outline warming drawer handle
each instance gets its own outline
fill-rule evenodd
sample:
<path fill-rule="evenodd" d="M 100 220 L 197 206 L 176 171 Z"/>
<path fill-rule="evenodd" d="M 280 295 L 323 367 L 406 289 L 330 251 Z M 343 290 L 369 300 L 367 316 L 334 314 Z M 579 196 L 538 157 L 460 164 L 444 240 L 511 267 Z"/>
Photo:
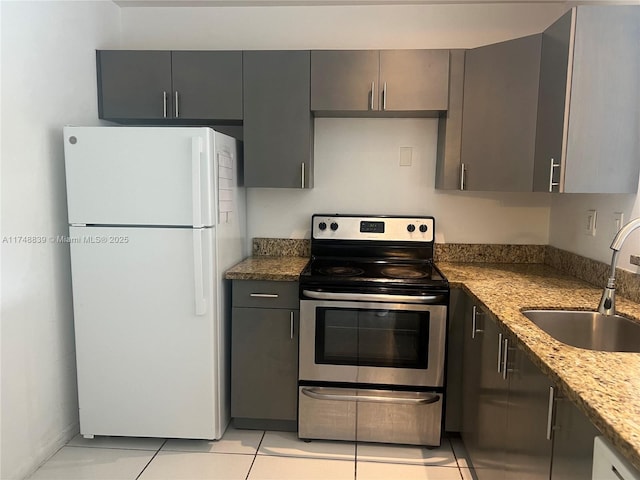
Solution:
<path fill-rule="evenodd" d="M 315 388 L 302 388 L 302 393 L 311 398 L 322 400 L 345 401 L 367 402 L 376 403 L 402 404 L 413 405 L 422 405 L 436 403 L 441 399 L 438 394 L 427 393 L 420 397 L 415 398 L 399 397 L 391 397 L 375 395 L 360 395 L 348 394 L 326 393 L 322 392 Z"/>
<path fill-rule="evenodd" d="M 350 293 L 322 292 L 303 290 L 303 294 L 309 298 L 325 300 L 347 300 L 370 301 L 402 302 L 407 303 L 437 303 L 445 300 L 444 295 L 404 295 L 382 294 Z"/>

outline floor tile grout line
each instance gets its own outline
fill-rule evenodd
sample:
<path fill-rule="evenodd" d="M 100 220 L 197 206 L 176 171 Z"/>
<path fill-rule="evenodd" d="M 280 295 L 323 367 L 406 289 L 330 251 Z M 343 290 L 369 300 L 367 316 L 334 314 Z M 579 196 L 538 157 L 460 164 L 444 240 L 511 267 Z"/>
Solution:
<path fill-rule="evenodd" d="M 256 460 L 258 455 L 258 452 L 266 435 L 266 431 L 262 431 L 262 435 L 255 452 L 254 457 L 252 461 L 249 469 L 245 478 L 245 480 L 248 480 L 251 473 L 251 471 Z"/>
<path fill-rule="evenodd" d="M 160 452 L 163 446 L 167 443 L 168 439 L 165 439 L 158 449 L 144 467 L 138 475 L 137 475 L 135 480 L 138 480 L 151 463 L 156 457 Z"/>

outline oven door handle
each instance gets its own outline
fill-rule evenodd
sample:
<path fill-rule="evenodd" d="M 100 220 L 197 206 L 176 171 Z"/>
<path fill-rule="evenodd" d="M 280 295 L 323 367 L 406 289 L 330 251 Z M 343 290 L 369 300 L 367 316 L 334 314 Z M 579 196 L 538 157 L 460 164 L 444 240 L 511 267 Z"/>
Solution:
<path fill-rule="evenodd" d="M 368 301 L 400 302 L 405 303 L 432 304 L 444 302 L 446 298 L 444 295 L 405 295 L 383 294 L 352 293 L 324 292 L 320 292 L 308 290 L 303 290 L 303 295 L 310 298 L 324 300 L 345 300 Z"/>
<path fill-rule="evenodd" d="M 322 388 L 302 388 L 302 393 L 309 397 L 320 400 L 347 401 L 381 403 L 415 405 L 422 405 L 436 403 L 440 398 L 439 394 L 428 393 L 418 396 L 402 396 L 401 392 L 396 392 L 399 396 L 386 396 L 371 394 L 356 394 L 330 393 Z M 367 390 L 361 390 L 363 393 Z"/>

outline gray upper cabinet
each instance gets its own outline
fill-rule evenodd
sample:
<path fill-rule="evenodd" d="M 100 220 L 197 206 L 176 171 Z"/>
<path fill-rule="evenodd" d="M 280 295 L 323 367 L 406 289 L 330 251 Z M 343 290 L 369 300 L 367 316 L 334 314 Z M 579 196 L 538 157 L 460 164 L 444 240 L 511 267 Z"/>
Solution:
<path fill-rule="evenodd" d="M 311 56 L 311 109 L 318 114 L 325 114 L 359 116 L 399 112 L 430 112 L 447 110 L 448 103 L 449 50 L 339 50 L 337 51 L 312 51 Z"/>
<path fill-rule="evenodd" d="M 171 51 L 126 51 L 98 50 L 97 55 L 98 96 L 99 118 L 108 119 L 162 119 L 173 116 L 170 101 L 172 88 L 171 81 Z"/>
<path fill-rule="evenodd" d="M 547 29 L 543 35 L 535 160 L 534 190 L 575 193 L 636 193 L 640 168 L 640 144 L 637 140 L 638 132 L 637 108 L 640 103 L 640 57 L 638 53 L 640 33 L 640 6 L 592 6 L 575 7 Z"/>
<path fill-rule="evenodd" d="M 313 120 L 310 109 L 310 51 L 245 51 L 243 58 L 244 124 L 244 184 L 248 187 L 270 187 L 313 188 Z"/>
<path fill-rule="evenodd" d="M 538 85 L 542 39 L 543 35 L 539 34 L 473 49 L 466 52 L 464 72 L 464 98 L 462 118 L 460 189 L 483 191 L 532 191 L 538 94 Z"/>
<path fill-rule="evenodd" d="M 97 52 L 98 92 L 99 117 L 110 120 L 123 121 L 148 120 L 217 120 L 242 121 L 242 51 L 145 51 L 103 50 Z"/>

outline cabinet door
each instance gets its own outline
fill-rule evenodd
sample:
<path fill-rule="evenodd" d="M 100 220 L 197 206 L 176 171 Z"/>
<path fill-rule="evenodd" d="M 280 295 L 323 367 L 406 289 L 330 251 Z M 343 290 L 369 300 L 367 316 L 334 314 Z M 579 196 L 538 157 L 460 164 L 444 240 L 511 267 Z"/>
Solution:
<path fill-rule="evenodd" d="M 311 188 L 313 184 L 313 120 L 310 110 L 310 51 L 248 51 L 243 53 L 244 124 L 244 182 L 246 187 L 272 187 Z"/>
<path fill-rule="evenodd" d="M 349 51 L 345 50 L 338 50 L 334 51 L 311 51 L 311 110 L 316 111 L 346 112 L 379 110 L 378 99 L 379 55 L 378 50 Z"/>
<path fill-rule="evenodd" d="M 297 370 L 299 310 L 247 308 L 234 307 L 232 315 L 231 408 L 231 416 L 240 418 L 295 421 L 297 417 L 297 390 L 298 370 Z"/>
<path fill-rule="evenodd" d="M 568 400 L 559 398 L 556 402 L 555 422 L 553 438 L 553 457 L 551 473 L 551 480 L 583 480 L 592 478 L 592 469 L 594 438 L 601 434 L 582 412 L 572 403 Z"/>
<path fill-rule="evenodd" d="M 172 65 L 173 99 L 175 105 L 174 114 L 175 118 L 196 119 L 242 120 L 242 51 L 175 51 L 171 53 Z"/>
<path fill-rule="evenodd" d="M 481 316 L 480 310 L 468 299 L 468 309 L 465 308 L 463 347 L 462 398 L 462 419 L 461 436 L 468 452 L 472 459 L 476 458 L 480 435 L 478 422 L 480 393 L 480 362 L 484 320 Z"/>
<path fill-rule="evenodd" d="M 503 378 L 502 367 L 504 336 L 499 330 L 494 320 L 486 316 L 484 320 L 480 361 L 480 380 L 478 406 L 478 442 L 475 455 L 469 452 L 479 480 L 497 480 L 505 478 L 508 389 L 508 381 Z"/>
<path fill-rule="evenodd" d="M 469 50 L 466 55 L 461 156 L 466 172 L 466 188 L 470 190 L 493 191 L 532 191 L 536 120 L 537 116 L 539 67 L 541 48 L 541 35 L 535 35 Z"/>
<path fill-rule="evenodd" d="M 449 50 L 381 50 L 380 55 L 379 109 L 385 111 L 414 111 L 447 110 L 448 102 Z"/>
<path fill-rule="evenodd" d="M 171 51 L 126 51 L 102 50 L 97 52 L 98 100 L 99 118 L 108 119 L 160 119 L 171 117 Z"/>
<path fill-rule="evenodd" d="M 543 32 L 541 57 L 537 124 L 536 129 L 535 160 L 533 191 L 559 191 L 560 173 L 560 166 L 563 156 L 563 133 L 565 129 L 564 120 L 568 121 L 567 86 L 573 11 L 569 11 Z"/>
<path fill-rule="evenodd" d="M 530 361 L 522 350 L 508 348 L 507 355 L 513 360 L 508 362 L 509 395 L 506 442 L 507 454 L 506 468 L 507 472 L 506 477 L 521 480 L 549 480 L 551 465 L 552 442 L 547 428 L 549 416 L 553 407 L 553 397 L 552 384 L 539 368 Z"/>

